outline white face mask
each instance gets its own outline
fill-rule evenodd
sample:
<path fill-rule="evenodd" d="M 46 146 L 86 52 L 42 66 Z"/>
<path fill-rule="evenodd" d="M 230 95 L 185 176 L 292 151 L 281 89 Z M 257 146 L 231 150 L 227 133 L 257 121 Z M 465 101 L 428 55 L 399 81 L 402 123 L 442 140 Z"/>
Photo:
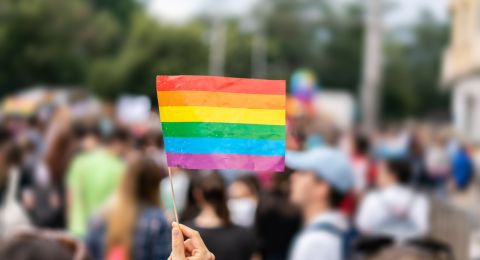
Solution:
<path fill-rule="evenodd" d="M 233 223 L 240 226 L 247 227 L 251 227 L 253 224 L 256 210 L 257 206 L 257 202 L 251 199 L 245 198 L 240 198 L 236 199 L 230 199 L 228 202 L 228 206 L 231 213 L 231 218 Z"/>

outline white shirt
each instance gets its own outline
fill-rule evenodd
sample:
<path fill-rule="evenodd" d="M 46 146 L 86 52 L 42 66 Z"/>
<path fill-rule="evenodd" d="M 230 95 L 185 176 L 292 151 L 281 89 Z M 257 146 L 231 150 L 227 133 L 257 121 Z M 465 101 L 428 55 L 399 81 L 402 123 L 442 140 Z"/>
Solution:
<path fill-rule="evenodd" d="M 348 227 L 347 221 L 341 213 L 333 211 L 323 213 L 316 217 L 311 223 L 307 224 L 298 236 L 295 241 L 292 248 L 289 259 L 292 260 L 308 260 L 312 259 L 327 260 L 342 260 L 342 238 L 339 236 L 328 231 L 319 230 L 313 227 L 323 223 L 335 226 L 341 230 L 346 231 Z"/>
<path fill-rule="evenodd" d="M 362 234 L 381 235 L 385 235 L 393 237 L 398 241 L 423 236 L 428 232 L 429 227 L 428 223 L 429 215 L 429 203 L 427 199 L 424 195 L 414 192 L 411 188 L 397 185 L 371 192 L 365 197 L 360 206 L 356 219 L 356 225 Z"/>

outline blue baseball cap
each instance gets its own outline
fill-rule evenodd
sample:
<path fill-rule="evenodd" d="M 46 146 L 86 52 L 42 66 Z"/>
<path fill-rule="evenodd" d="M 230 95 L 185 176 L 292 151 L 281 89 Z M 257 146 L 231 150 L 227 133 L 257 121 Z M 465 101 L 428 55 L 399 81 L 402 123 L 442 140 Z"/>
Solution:
<path fill-rule="evenodd" d="M 286 166 L 294 170 L 307 171 L 312 171 L 320 178 L 328 183 L 337 190 L 344 193 L 349 192 L 353 187 L 353 170 L 350 162 L 346 155 L 341 151 L 337 149 L 329 147 L 321 147 L 302 152 L 294 151 L 287 151 L 285 161 Z"/>

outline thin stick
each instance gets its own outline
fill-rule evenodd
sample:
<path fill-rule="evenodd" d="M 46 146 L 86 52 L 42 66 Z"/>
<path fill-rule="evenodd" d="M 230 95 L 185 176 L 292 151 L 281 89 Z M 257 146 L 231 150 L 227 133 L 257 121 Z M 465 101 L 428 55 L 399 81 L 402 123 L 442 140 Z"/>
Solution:
<path fill-rule="evenodd" d="M 177 224 L 179 224 L 179 221 L 177 209 L 175 195 L 173 184 L 171 172 L 171 168 L 169 167 L 168 166 L 168 171 L 170 183 L 170 185 L 172 196 L 173 203 L 174 209 L 174 213 Z"/>

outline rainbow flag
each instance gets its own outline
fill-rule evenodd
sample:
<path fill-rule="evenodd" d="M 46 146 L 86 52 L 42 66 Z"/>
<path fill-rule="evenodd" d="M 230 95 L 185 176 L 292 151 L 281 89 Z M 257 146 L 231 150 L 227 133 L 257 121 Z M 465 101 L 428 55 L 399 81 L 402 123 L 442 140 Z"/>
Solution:
<path fill-rule="evenodd" d="M 285 143 L 285 81 L 232 78 L 211 76 L 157 76 L 156 84 L 158 101 L 168 165 L 172 167 L 178 167 L 192 169 L 234 169 L 258 171 L 284 171 Z"/>

